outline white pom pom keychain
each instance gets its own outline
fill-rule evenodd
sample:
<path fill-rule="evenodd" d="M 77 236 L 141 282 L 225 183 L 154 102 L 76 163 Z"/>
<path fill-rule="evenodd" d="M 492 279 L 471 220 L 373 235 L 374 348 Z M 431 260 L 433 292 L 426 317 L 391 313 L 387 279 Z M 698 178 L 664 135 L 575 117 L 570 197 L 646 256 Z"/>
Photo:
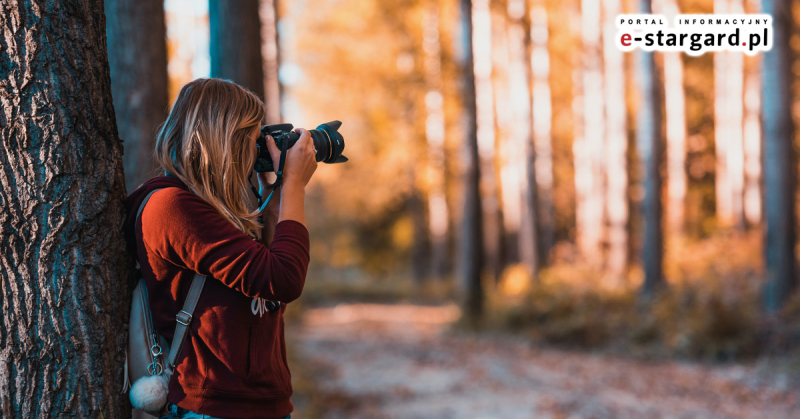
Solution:
<path fill-rule="evenodd" d="M 157 375 L 144 376 L 134 382 L 130 390 L 129 397 L 133 408 L 141 410 L 150 413 L 159 413 L 167 403 L 168 385 L 167 379 L 165 374 Z"/>

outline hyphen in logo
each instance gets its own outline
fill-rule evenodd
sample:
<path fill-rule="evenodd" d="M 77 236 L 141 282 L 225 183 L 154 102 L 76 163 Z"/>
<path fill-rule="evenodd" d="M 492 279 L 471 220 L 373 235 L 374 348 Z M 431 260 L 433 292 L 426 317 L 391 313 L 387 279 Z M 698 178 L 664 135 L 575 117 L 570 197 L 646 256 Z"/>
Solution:
<path fill-rule="evenodd" d="M 616 24 L 619 30 L 617 34 L 617 46 L 624 51 L 630 51 L 638 47 L 648 51 L 683 51 L 690 55 L 698 56 L 708 51 L 719 51 L 723 50 L 740 51 L 752 56 L 759 51 L 771 50 L 773 41 L 772 16 L 765 14 L 744 14 L 702 15 L 694 14 L 676 15 L 673 28 L 668 27 L 666 17 L 662 15 L 646 14 L 638 15 L 619 15 L 616 19 Z"/>

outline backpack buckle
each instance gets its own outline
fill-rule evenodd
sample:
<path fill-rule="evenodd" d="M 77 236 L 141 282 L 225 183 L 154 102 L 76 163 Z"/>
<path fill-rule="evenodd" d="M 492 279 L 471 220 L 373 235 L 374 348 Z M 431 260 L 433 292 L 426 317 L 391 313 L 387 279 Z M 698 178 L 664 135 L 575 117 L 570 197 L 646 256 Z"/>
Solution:
<path fill-rule="evenodd" d="M 184 310 L 180 310 L 177 314 L 176 317 L 176 321 L 186 326 L 188 326 L 192 319 L 192 315 Z"/>

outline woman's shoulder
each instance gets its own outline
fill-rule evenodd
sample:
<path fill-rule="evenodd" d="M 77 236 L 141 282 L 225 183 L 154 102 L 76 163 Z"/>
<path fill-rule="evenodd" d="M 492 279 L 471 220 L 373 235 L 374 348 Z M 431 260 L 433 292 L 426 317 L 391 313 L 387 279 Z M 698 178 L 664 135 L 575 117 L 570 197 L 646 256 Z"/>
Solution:
<path fill-rule="evenodd" d="M 210 204 L 197 195 L 190 191 L 177 187 L 167 187 L 153 193 L 142 214 L 143 218 L 151 220 L 159 220 L 156 224 L 161 226 L 178 223 L 187 220 L 207 219 L 210 217 L 216 218 L 219 214 Z"/>

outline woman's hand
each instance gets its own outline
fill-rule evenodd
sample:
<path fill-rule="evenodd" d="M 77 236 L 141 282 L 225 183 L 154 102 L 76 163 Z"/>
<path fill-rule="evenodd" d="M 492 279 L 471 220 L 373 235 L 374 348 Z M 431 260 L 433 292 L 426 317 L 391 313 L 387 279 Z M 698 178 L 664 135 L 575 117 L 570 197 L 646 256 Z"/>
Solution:
<path fill-rule="evenodd" d="M 310 134 L 306 129 L 298 128 L 294 130 L 301 136 L 293 147 L 287 151 L 284 164 L 283 179 L 280 190 L 281 197 L 279 221 L 292 220 L 305 224 L 304 207 L 304 189 L 317 167 L 316 154 Z M 277 171 L 280 158 L 280 151 L 273 140 L 268 139 L 267 144 L 274 166 Z"/>

